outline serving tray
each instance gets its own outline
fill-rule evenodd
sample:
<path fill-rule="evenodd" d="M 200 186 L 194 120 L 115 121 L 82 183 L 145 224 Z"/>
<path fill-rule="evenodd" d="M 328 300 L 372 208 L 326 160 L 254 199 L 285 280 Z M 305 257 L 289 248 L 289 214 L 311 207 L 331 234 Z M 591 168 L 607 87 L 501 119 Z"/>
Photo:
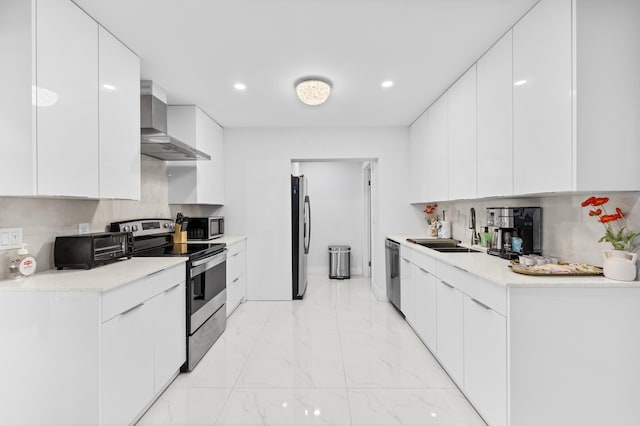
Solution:
<path fill-rule="evenodd" d="M 603 275 L 602 268 L 596 266 L 584 264 L 562 262 L 558 264 L 528 265 L 523 265 L 516 262 L 518 261 L 512 261 L 509 266 L 513 272 L 526 275 L 537 276 L 596 276 Z"/>

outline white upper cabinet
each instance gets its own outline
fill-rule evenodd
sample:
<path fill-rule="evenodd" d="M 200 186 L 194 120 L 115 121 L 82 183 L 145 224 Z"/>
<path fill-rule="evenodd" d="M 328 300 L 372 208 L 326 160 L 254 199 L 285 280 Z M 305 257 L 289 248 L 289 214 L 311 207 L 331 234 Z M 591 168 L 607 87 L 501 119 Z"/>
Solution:
<path fill-rule="evenodd" d="M 37 42 L 36 78 L 37 92 L 37 173 L 38 195 L 59 195 L 98 198 L 98 24 L 69 0 L 42 0 L 37 2 Z"/>
<path fill-rule="evenodd" d="M 449 188 L 448 199 L 468 199 L 477 197 L 477 185 L 476 120 L 476 66 L 475 64 L 459 78 L 448 91 L 448 184 Z"/>
<path fill-rule="evenodd" d="M 220 205 L 224 204 L 224 176 L 223 153 L 223 129 L 212 119 L 198 107 L 194 105 L 184 106 L 167 106 L 168 118 L 167 124 L 168 133 L 180 140 L 211 156 L 211 160 L 170 162 L 168 167 L 169 179 L 169 204 L 201 204 Z"/>
<path fill-rule="evenodd" d="M 444 93 L 429 109 L 429 122 L 427 134 L 427 152 L 431 155 L 428 164 L 424 166 L 427 168 L 427 201 L 440 201 L 447 200 L 449 191 L 448 156 L 448 128 L 447 105 L 447 97 L 448 93 Z"/>
<path fill-rule="evenodd" d="M 35 67 L 31 65 L 35 62 L 34 38 L 35 8 L 31 1 L 19 0 L 1 0 L 0 5 L 0 26 L 2 35 L 0 37 L 0 56 L 3 64 L 0 68 L 0 90 L 3 95 L 0 99 L 0 119 L 3 135 L 0 141 L 0 158 L 4 159 L 0 172 L 0 196 L 35 195 L 37 188 L 36 181 L 37 177 L 36 172 L 35 106 L 32 102 L 32 90 L 35 90 Z"/>
<path fill-rule="evenodd" d="M 572 159 L 572 37 L 571 28 L 571 0 L 542 0 L 513 27 L 513 122 L 514 192 L 518 194 L 539 193 L 571 190 L 573 178 Z"/>
<path fill-rule="evenodd" d="M 426 199 L 428 191 L 427 186 L 428 179 L 429 157 L 427 149 L 427 144 L 429 120 L 429 111 L 425 111 L 409 128 L 410 171 L 411 185 L 410 184 L 411 198 L 411 202 L 416 203 L 429 201 Z"/>
<path fill-rule="evenodd" d="M 512 96 L 513 89 L 512 68 L 512 32 L 508 31 L 477 63 L 477 184 L 479 197 L 498 196 L 507 196 L 513 194 L 513 134 L 512 115 L 513 111 Z"/>
<path fill-rule="evenodd" d="M 0 100 L 0 116 L 6 118 L 3 123 L 3 139 L 0 143 L 0 153 L 3 158 L 11 158 L 0 169 L 0 196 L 50 196 L 139 199 L 139 59 L 70 0 L 3 0 L 0 21 L 3 35 L 0 39 L 0 57 L 12 67 L 0 67 L 0 86 L 5 94 Z"/>
<path fill-rule="evenodd" d="M 102 27 L 99 27 L 99 178 L 100 198 L 118 198 L 138 200 L 140 197 L 140 62 L 138 57 L 118 40 Z"/>
<path fill-rule="evenodd" d="M 576 59 L 574 88 L 576 95 L 575 103 L 577 112 L 575 138 L 577 145 L 576 191 L 640 190 L 640 169 L 638 163 L 640 153 L 640 1 L 618 0 L 602 1 L 574 1 L 575 26 L 574 50 Z"/>

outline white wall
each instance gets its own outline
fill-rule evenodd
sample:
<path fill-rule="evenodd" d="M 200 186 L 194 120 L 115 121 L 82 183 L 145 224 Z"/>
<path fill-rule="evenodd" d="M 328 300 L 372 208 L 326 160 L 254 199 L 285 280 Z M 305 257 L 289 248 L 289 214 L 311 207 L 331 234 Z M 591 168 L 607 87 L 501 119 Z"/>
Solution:
<path fill-rule="evenodd" d="M 372 188 L 373 221 L 372 241 L 373 247 L 372 270 L 372 284 L 379 295 L 385 295 L 384 239 L 386 234 L 420 232 L 412 207 L 408 203 L 408 128 L 254 128 L 248 129 L 225 129 L 224 143 L 226 188 L 226 204 L 222 211 L 227 218 L 227 233 L 248 235 L 247 295 L 250 300 L 291 300 L 291 232 L 290 187 L 291 160 L 320 159 L 378 159 L 374 166 Z"/>
<path fill-rule="evenodd" d="M 311 242 L 308 259 L 308 273 L 313 274 L 321 274 L 328 275 L 329 264 L 328 245 L 349 245 L 351 249 L 351 275 L 362 275 L 362 269 L 364 220 L 363 174 L 361 161 L 342 161 L 340 162 L 306 162 L 300 163 L 300 171 L 307 179 L 307 192 L 310 197 L 312 220 Z"/>

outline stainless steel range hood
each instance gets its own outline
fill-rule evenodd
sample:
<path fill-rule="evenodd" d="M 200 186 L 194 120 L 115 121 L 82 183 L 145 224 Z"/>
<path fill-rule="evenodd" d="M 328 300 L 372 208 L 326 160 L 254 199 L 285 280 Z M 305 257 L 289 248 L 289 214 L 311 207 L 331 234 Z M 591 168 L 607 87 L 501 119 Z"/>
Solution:
<path fill-rule="evenodd" d="M 148 80 L 143 80 L 141 83 L 141 153 L 157 159 L 171 161 L 176 161 L 211 160 L 211 156 L 167 134 L 167 99 L 166 92 L 156 84 Z"/>

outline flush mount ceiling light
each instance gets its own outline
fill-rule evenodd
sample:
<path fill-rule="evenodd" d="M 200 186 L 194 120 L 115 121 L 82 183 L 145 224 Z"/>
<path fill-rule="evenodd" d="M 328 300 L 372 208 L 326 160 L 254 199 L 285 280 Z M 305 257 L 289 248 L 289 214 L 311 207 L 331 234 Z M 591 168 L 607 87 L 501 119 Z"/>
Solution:
<path fill-rule="evenodd" d="M 384 88 L 389 88 L 393 86 L 394 84 L 394 82 L 390 80 L 388 80 L 383 82 L 382 82 L 381 86 Z"/>
<path fill-rule="evenodd" d="M 239 91 L 243 91 L 246 90 L 246 85 L 242 83 L 236 83 L 235 85 L 234 83 L 234 88 Z"/>
<path fill-rule="evenodd" d="M 330 80 L 322 77 L 303 77 L 295 82 L 296 93 L 301 102 L 307 105 L 314 106 L 320 105 L 327 100 L 331 92 L 332 84 Z"/>

